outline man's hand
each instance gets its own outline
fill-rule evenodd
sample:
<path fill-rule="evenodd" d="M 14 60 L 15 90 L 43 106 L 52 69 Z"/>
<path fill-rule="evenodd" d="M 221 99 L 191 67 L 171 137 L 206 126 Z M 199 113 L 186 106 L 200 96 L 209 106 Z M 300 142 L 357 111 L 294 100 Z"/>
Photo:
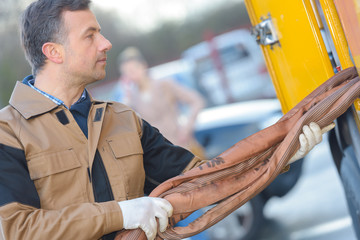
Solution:
<path fill-rule="evenodd" d="M 322 136 L 324 133 L 329 131 L 335 127 L 335 123 L 333 123 L 327 126 L 322 129 L 320 129 L 319 125 L 314 122 L 312 122 L 308 125 L 304 125 L 303 128 L 303 132 L 299 137 L 300 144 L 300 148 L 290 160 L 288 164 L 289 164 L 298 160 L 306 156 L 310 150 L 312 150 L 315 145 L 319 144 L 322 140 Z"/>
<path fill-rule="evenodd" d="M 155 239 L 157 232 L 157 223 L 156 218 L 159 218 L 159 223 L 160 231 L 163 232 L 165 231 L 168 225 L 168 217 L 172 216 L 173 208 L 171 204 L 166 200 L 161 198 L 149 197 L 142 197 L 136 199 L 118 202 L 123 214 L 123 225 L 125 229 L 133 229 L 140 228 L 144 231 L 146 235 L 148 240 L 152 240 Z"/>

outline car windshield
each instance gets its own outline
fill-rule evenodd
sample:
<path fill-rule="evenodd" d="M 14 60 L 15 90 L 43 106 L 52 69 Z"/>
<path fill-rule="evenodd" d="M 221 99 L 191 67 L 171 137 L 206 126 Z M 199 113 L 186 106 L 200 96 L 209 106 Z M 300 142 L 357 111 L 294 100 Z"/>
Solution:
<path fill-rule="evenodd" d="M 246 58 L 250 56 L 249 55 L 248 51 L 242 44 L 238 44 L 234 46 L 225 47 L 219 50 L 219 56 L 221 61 L 223 65 L 231 64 L 234 62 L 242 60 L 246 60 Z M 207 55 L 196 60 L 196 68 L 198 72 L 203 74 L 207 72 L 212 71 L 216 67 L 214 63 L 213 56 L 211 55 Z"/>
<path fill-rule="evenodd" d="M 219 50 L 221 60 L 224 65 L 231 64 L 235 61 L 241 61 L 247 59 L 249 56 L 248 50 L 241 44 L 237 44 L 237 45 L 226 47 Z"/>
<path fill-rule="evenodd" d="M 214 53 L 210 53 L 203 57 L 196 59 L 193 70 L 194 82 L 194 87 L 206 98 L 208 107 L 221 105 L 236 102 L 272 98 L 276 98 L 275 90 L 261 55 L 256 55 L 256 52 L 252 53 L 243 44 L 238 44 L 223 48 Z"/>

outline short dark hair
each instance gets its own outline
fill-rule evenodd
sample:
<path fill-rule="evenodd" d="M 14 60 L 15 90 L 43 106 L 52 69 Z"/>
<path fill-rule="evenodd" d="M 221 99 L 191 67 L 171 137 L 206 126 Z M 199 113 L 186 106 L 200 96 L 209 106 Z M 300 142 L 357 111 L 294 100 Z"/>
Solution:
<path fill-rule="evenodd" d="M 46 57 L 42 52 L 42 47 L 44 43 L 49 42 L 63 43 L 66 39 L 66 29 L 63 28 L 62 22 L 62 11 L 73 11 L 90 9 L 89 7 L 91 0 L 37 0 L 29 5 L 22 14 L 21 19 L 21 42 L 25 52 L 26 58 L 31 66 L 33 75 L 36 75 L 40 69 L 44 66 Z"/>

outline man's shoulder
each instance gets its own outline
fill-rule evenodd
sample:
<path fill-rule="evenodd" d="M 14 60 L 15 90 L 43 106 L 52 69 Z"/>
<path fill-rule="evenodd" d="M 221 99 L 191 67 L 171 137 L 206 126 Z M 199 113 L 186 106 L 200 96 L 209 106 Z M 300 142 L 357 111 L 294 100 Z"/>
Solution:
<path fill-rule="evenodd" d="M 110 110 L 110 115 L 115 116 L 116 114 L 118 118 L 125 119 L 129 122 L 127 123 L 135 124 L 135 125 L 138 130 L 140 136 L 142 134 L 142 130 L 143 124 L 141 116 L 135 111 L 130 107 L 122 103 L 113 101 L 115 102 L 108 102 L 108 110 Z"/>
<path fill-rule="evenodd" d="M 1 109 L 0 110 L 0 136 L 2 132 L 1 130 L 8 129 L 18 128 L 21 126 L 21 122 L 22 117 L 20 113 L 10 105 L 8 105 Z"/>
<path fill-rule="evenodd" d="M 130 107 L 122 103 L 114 101 L 110 101 L 107 103 L 109 103 L 108 105 L 110 109 L 114 109 L 112 110 L 117 113 L 130 111 L 133 112 L 135 111 Z"/>
<path fill-rule="evenodd" d="M 21 148 L 21 147 L 17 139 L 17 133 L 18 133 L 21 126 L 20 119 L 22 118 L 20 114 L 12 106 L 8 105 L 1 109 L 0 110 L 0 144 L 10 146 L 17 148 Z"/>
<path fill-rule="evenodd" d="M 19 112 L 10 105 L 8 105 L 0 109 L 0 122 L 6 122 L 13 121 L 20 118 L 20 116 Z"/>

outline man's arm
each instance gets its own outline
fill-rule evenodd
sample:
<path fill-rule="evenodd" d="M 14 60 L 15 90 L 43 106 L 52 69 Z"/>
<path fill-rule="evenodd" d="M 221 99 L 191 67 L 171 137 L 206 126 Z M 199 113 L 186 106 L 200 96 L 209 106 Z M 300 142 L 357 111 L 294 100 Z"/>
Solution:
<path fill-rule="evenodd" d="M 98 239 L 107 234 L 122 229 L 122 213 L 116 201 L 101 203 L 88 203 L 76 204 L 57 210 L 46 210 L 37 208 L 17 202 L 8 203 L 0 208 L 1 223 L 2 225 L 4 240 L 31 239 L 73 239 L 76 235 L 76 239 Z"/>
<path fill-rule="evenodd" d="M 191 152 L 181 147 L 174 145 L 165 138 L 159 131 L 144 120 L 140 119 L 142 127 L 141 143 L 144 151 L 144 165 L 146 177 L 145 187 L 144 191 L 148 195 L 156 186 L 170 178 L 181 174 L 188 165 L 194 165 L 192 161 L 199 161 Z"/>

